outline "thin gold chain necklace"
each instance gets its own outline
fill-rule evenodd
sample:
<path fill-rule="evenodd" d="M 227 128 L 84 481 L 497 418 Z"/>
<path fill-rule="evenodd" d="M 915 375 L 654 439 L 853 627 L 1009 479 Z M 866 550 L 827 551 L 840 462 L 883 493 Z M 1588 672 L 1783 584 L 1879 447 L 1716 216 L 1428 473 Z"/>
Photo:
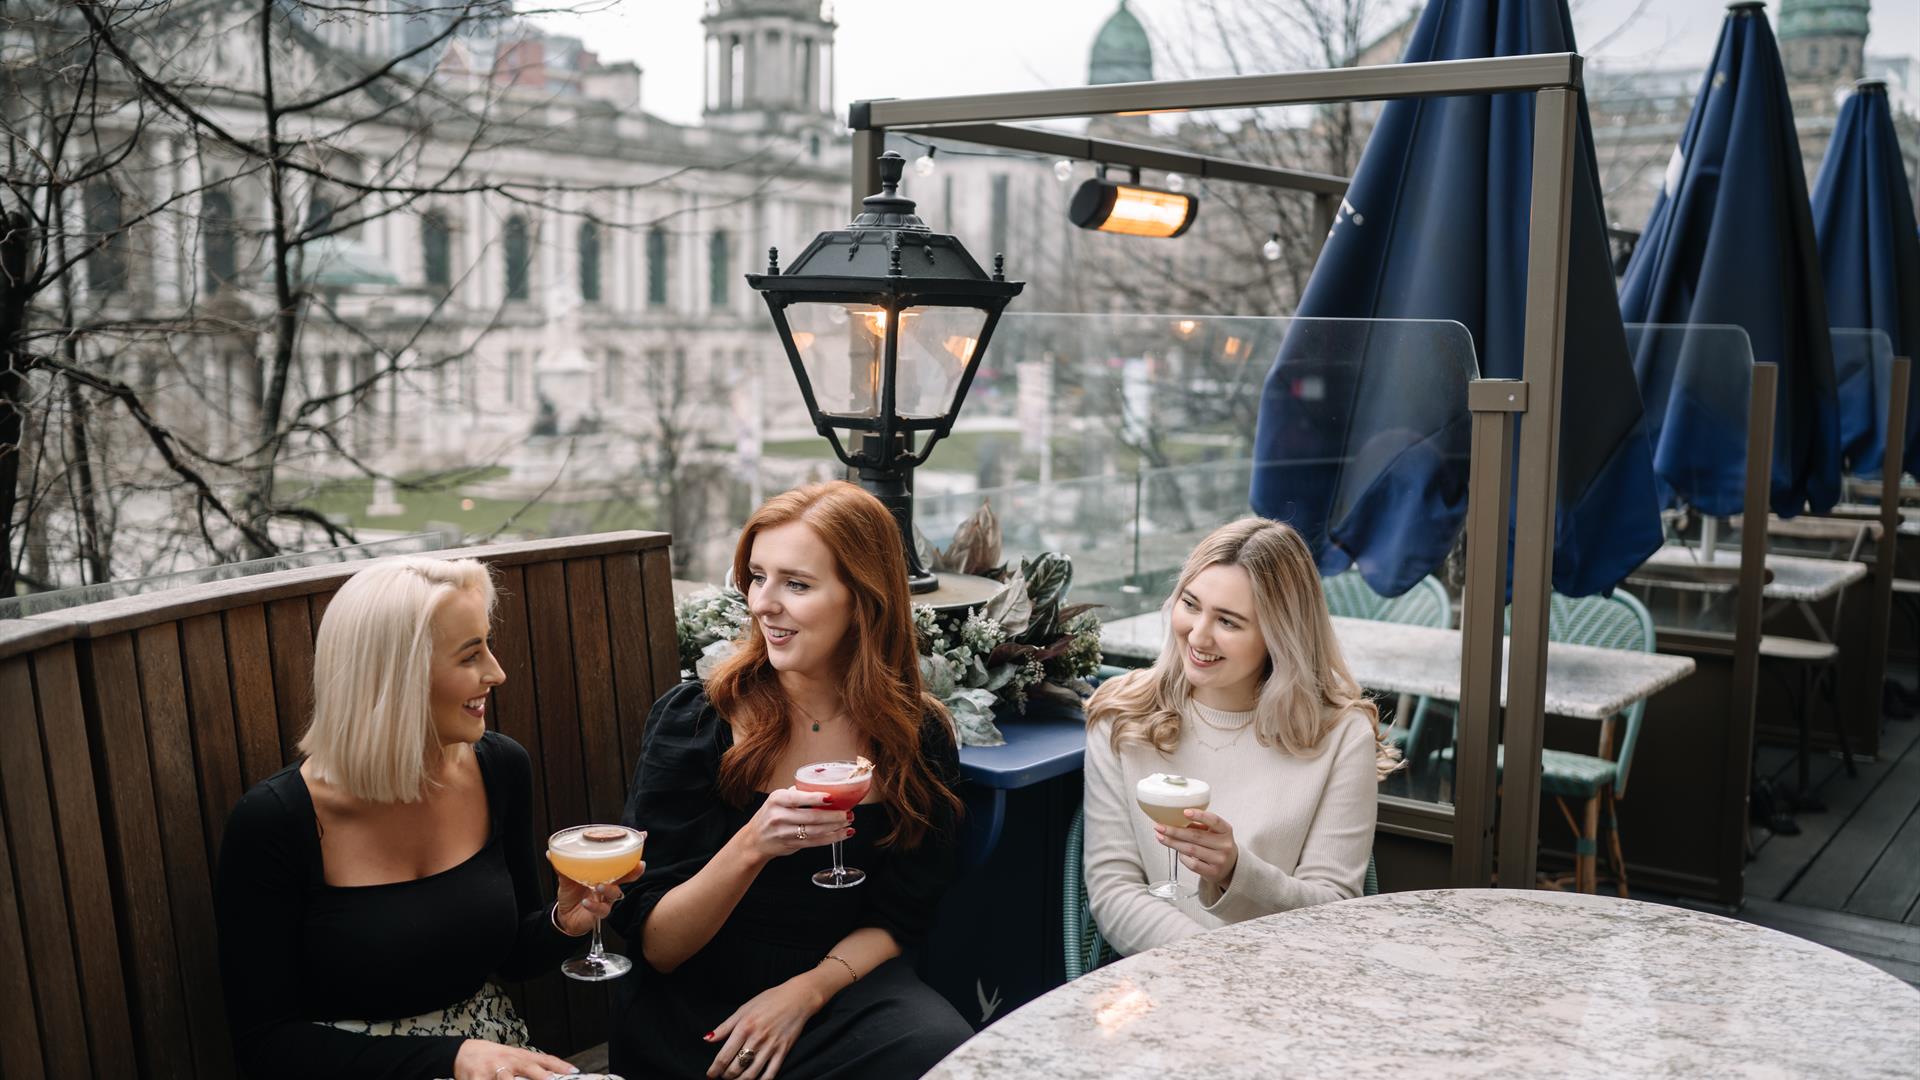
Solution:
<path fill-rule="evenodd" d="M 1251 727 L 1255 718 L 1250 714 L 1245 721 L 1234 727 L 1226 727 L 1212 722 L 1196 707 L 1190 707 L 1183 712 L 1195 722 L 1187 726 L 1187 732 L 1200 745 L 1216 752 L 1224 751 L 1236 745 L 1243 733 Z M 1230 737 L 1220 743 L 1215 743 L 1200 733 L 1202 728 Z"/>

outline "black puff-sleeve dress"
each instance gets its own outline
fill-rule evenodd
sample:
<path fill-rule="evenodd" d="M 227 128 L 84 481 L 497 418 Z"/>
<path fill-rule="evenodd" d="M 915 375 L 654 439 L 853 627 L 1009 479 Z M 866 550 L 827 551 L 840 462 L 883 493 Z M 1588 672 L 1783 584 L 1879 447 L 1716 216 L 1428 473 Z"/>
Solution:
<path fill-rule="evenodd" d="M 652 708 L 624 819 L 627 825 L 647 830 L 647 870 L 609 920 L 626 938 L 636 969 L 611 987 L 610 1071 L 632 1077 L 703 1077 L 721 1047 L 702 1038 L 750 997 L 816 967 L 833 946 L 858 927 L 883 927 L 907 950 L 924 939 L 941 896 L 956 874 L 957 822 L 946 806 L 936 808 L 933 827 L 913 851 L 878 845 L 892 827 L 892 811 L 883 803 L 855 807 L 855 835 L 843 845 L 845 863 L 868 872 L 860 886 L 830 891 L 812 884 L 811 874 L 831 864 L 829 848 L 809 849 L 769 861 L 710 942 L 670 974 L 653 971 L 640 953 L 641 929 L 663 895 L 696 874 L 759 809 L 764 792 L 737 809 L 717 795 L 720 756 L 732 745 L 732 728 L 713 710 L 700 683 L 686 683 L 669 692 Z M 973 1032 L 947 1001 L 917 978 L 906 955 L 883 964 L 837 994 L 811 1019 L 779 1071 L 782 1080 L 852 1077 L 918 1077 Z M 922 729 L 922 751 L 938 777 L 951 788 L 959 782 L 957 751 L 945 720 L 931 715 Z"/>

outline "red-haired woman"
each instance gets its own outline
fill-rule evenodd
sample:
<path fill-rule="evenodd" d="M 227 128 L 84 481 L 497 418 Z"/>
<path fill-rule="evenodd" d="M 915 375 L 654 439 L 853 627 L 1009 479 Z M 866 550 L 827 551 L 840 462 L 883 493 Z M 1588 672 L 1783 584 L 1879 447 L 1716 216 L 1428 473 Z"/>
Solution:
<path fill-rule="evenodd" d="M 633 1077 L 917 1077 L 972 1033 L 951 1005 L 918 979 L 901 952 L 921 939 L 955 870 L 957 749 L 945 711 L 922 690 L 903 555 L 895 522 L 877 499 L 852 484 L 833 482 L 795 489 L 768 500 L 745 525 L 734 554 L 733 579 L 744 586 L 752 619 L 734 655 L 703 685 L 684 683 L 655 703 L 624 820 L 649 832 L 649 870 L 610 919 L 645 960 L 614 992 L 610 1068 Z M 875 763 L 871 792 L 855 807 L 791 786 L 797 769 L 810 763 L 863 757 Z M 828 889 L 813 884 L 834 840 L 844 840 L 845 861 L 868 872 L 859 887 Z"/>

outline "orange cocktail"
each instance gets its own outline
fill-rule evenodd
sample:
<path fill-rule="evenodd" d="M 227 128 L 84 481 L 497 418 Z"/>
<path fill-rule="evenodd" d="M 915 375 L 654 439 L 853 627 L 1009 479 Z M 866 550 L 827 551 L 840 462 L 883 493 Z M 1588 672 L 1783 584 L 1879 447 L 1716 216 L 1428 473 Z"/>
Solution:
<path fill-rule="evenodd" d="M 561 830 L 551 835 L 547 852 L 549 860 L 559 874 L 591 889 L 595 892 L 628 876 L 641 864 L 646 832 L 616 825 L 584 825 Z M 632 960 L 604 950 L 600 925 L 596 918 L 589 952 L 585 956 L 566 961 L 562 966 L 563 974 L 582 981 L 599 981 L 618 977 L 631 970 Z"/>

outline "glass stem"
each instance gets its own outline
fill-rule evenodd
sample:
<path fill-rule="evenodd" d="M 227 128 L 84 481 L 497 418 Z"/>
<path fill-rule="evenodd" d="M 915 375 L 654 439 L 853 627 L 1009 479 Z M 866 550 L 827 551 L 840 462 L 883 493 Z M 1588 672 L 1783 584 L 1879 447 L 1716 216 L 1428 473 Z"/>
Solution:
<path fill-rule="evenodd" d="M 1177 853 L 1169 847 L 1168 851 L 1169 863 L 1169 881 L 1176 895 L 1178 890 L 1178 862 Z"/>
<path fill-rule="evenodd" d="M 587 958 L 590 963 L 597 965 L 601 964 L 604 950 L 601 932 L 601 920 L 596 917 L 593 927 L 590 949 Z M 599 895 L 599 886 L 595 886 L 593 891 L 597 899 Z"/>
<path fill-rule="evenodd" d="M 834 876 L 836 881 L 844 880 L 845 872 L 842 859 L 841 841 L 835 840 L 832 844 L 833 868 Z"/>

